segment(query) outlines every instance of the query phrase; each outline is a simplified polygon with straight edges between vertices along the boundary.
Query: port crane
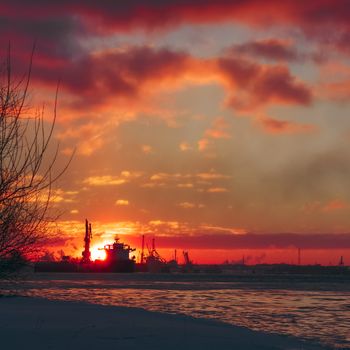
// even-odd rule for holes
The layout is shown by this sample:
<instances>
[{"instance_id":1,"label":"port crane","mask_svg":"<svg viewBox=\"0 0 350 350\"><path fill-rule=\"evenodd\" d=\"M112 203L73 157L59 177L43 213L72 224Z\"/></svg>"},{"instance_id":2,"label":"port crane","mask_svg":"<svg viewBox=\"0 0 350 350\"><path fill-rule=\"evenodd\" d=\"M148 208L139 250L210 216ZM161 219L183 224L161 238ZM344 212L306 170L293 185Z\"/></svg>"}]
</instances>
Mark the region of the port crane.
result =
<instances>
[{"instance_id":1,"label":"port crane","mask_svg":"<svg viewBox=\"0 0 350 350\"><path fill-rule=\"evenodd\" d=\"M82 259L82 263L86 263L87 264L91 262L90 241L91 242L92 237L92 233L91 222L90 224L86 218L85 223L85 229L84 246L84 250L82 253L83 258Z\"/></svg>"}]
</instances>

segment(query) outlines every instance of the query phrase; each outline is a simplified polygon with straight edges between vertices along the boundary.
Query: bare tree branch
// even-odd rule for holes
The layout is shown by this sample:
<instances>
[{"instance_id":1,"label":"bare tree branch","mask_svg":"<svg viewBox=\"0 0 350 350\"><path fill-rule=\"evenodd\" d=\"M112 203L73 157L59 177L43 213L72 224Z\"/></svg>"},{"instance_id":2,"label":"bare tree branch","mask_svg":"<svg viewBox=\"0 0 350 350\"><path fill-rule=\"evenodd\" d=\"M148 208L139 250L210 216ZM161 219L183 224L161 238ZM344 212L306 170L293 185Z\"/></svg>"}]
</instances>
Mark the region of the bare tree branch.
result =
<instances>
[{"instance_id":1,"label":"bare tree branch","mask_svg":"<svg viewBox=\"0 0 350 350\"><path fill-rule=\"evenodd\" d=\"M72 156L63 168L55 174L54 169L59 153L59 143L52 154L49 150L57 117L58 83L56 91L52 121L48 128L44 121L44 107L31 114L31 109L27 107L27 99L35 47L34 45L30 57L28 70L26 76L16 81L12 75L10 45L7 57L0 68L0 277L22 266L23 259L35 251L39 243L43 241L48 235L48 226L51 221L49 214L49 210L52 197L52 186L66 170L70 163Z\"/></svg>"}]
</instances>

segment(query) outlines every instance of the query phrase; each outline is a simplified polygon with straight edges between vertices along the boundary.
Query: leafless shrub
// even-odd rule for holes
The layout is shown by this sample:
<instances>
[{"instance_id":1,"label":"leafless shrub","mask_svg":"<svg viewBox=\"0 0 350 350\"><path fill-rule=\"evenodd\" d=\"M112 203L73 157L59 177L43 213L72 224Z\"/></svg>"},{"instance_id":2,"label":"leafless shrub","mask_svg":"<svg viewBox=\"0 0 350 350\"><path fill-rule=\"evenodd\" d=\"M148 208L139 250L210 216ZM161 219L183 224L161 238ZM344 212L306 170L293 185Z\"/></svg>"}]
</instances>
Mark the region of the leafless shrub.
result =
<instances>
[{"instance_id":1,"label":"leafless shrub","mask_svg":"<svg viewBox=\"0 0 350 350\"><path fill-rule=\"evenodd\" d=\"M30 80L33 54L31 55L28 72L23 79L14 78L11 68L10 50L0 69L0 277L19 269L27 257L34 252L40 242L47 237L50 219L49 214L53 183L59 178L66 169L68 164L55 175L54 166L57 160L59 148L58 143L54 151L48 149L52 138L56 119L57 91L55 101L52 121L48 128L43 118L43 108L35 112L27 105L29 84Z\"/></svg>"}]
</instances>

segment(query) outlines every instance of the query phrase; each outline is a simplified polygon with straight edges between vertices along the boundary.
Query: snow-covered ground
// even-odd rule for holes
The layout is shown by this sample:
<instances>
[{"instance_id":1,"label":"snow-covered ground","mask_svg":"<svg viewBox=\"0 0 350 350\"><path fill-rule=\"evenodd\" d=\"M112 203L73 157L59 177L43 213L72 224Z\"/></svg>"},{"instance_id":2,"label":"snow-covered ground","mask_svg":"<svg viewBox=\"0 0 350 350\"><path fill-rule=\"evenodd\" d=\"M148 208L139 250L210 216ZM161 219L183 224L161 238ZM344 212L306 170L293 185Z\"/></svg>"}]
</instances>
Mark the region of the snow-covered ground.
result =
<instances>
[{"instance_id":1,"label":"snow-covered ground","mask_svg":"<svg viewBox=\"0 0 350 350\"><path fill-rule=\"evenodd\" d=\"M198 350L206 349L215 350L223 349L234 350L276 350L280 349L293 350L321 350L320 346L304 342L294 338L257 332L219 322L182 316L150 312L141 309L96 305L90 304L21 297L1 297L0 302L0 349L9 350L72 349L109 349L138 350L142 349L163 350Z\"/></svg>"}]
</instances>

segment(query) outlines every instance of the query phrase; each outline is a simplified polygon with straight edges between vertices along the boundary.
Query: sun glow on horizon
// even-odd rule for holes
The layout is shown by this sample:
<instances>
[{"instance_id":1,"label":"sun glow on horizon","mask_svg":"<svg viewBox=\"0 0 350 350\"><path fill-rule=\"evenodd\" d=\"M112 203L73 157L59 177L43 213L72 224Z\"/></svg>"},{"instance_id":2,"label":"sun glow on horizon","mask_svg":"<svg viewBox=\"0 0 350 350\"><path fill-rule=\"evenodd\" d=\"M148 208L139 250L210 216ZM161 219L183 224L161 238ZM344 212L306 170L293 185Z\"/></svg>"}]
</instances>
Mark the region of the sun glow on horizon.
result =
<instances>
[{"instance_id":1,"label":"sun glow on horizon","mask_svg":"<svg viewBox=\"0 0 350 350\"><path fill-rule=\"evenodd\" d=\"M106 253L104 249L99 245L97 246L98 245L91 247L90 251L91 253L91 258L93 261L98 260L105 260L106 258ZM103 245L102 246L103 248Z\"/></svg>"}]
</instances>

